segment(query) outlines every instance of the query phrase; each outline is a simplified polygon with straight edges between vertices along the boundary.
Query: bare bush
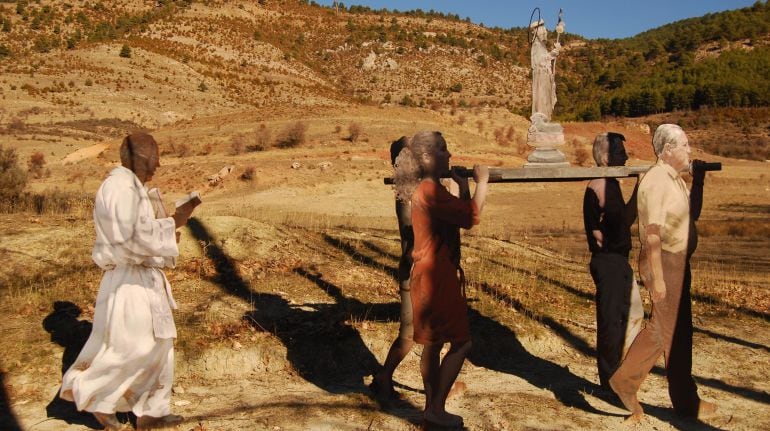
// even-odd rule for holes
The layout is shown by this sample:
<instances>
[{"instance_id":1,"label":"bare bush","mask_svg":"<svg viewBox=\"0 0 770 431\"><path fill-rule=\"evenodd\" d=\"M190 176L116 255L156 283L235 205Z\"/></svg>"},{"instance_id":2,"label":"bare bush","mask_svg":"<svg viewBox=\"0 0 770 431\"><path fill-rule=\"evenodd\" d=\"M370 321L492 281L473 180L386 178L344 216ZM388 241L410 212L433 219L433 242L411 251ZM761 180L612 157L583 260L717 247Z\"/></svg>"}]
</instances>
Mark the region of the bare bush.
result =
<instances>
[{"instance_id":1,"label":"bare bush","mask_svg":"<svg viewBox=\"0 0 770 431\"><path fill-rule=\"evenodd\" d=\"M191 148L189 144L183 142L183 143L178 144L175 148L176 151L176 155L181 158L189 156L192 153Z\"/></svg>"},{"instance_id":2,"label":"bare bush","mask_svg":"<svg viewBox=\"0 0 770 431\"><path fill-rule=\"evenodd\" d=\"M91 213L93 209L93 198L89 194L66 192L55 189L53 190L47 190L41 193L23 193L13 197L0 197L0 213L20 213L29 212L41 215L47 215L76 214L82 217L88 217Z\"/></svg>"},{"instance_id":3,"label":"bare bush","mask_svg":"<svg viewBox=\"0 0 770 431\"><path fill-rule=\"evenodd\" d=\"M577 139L573 139L572 146L574 151L575 161L578 166L586 166L586 164L592 157L591 155Z\"/></svg>"},{"instance_id":4,"label":"bare bush","mask_svg":"<svg viewBox=\"0 0 770 431\"><path fill-rule=\"evenodd\" d=\"M527 143L526 138L521 136L522 135L516 135L515 137L516 149L517 153L522 156L527 153L529 149L529 145Z\"/></svg>"},{"instance_id":5,"label":"bare bush","mask_svg":"<svg viewBox=\"0 0 770 431\"><path fill-rule=\"evenodd\" d=\"M198 154L203 156L208 155L213 151L213 145L209 142L200 147Z\"/></svg>"},{"instance_id":6,"label":"bare bush","mask_svg":"<svg viewBox=\"0 0 770 431\"><path fill-rule=\"evenodd\" d=\"M292 148L300 145L304 143L306 138L305 135L307 129L307 125L298 121L286 127L279 136L276 142L276 146L280 148Z\"/></svg>"},{"instance_id":7,"label":"bare bush","mask_svg":"<svg viewBox=\"0 0 770 431\"><path fill-rule=\"evenodd\" d=\"M253 181L255 178L256 169L255 166L251 165L246 167L243 173L241 174L240 179L246 181Z\"/></svg>"},{"instance_id":8,"label":"bare bush","mask_svg":"<svg viewBox=\"0 0 770 431\"><path fill-rule=\"evenodd\" d=\"M362 133L362 128L360 124L355 122L352 122L348 127L349 135L348 140L353 143L355 143L359 138Z\"/></svg>"},{"instance_id":9,"label":"bare bush","mask_svg":"<svg viewBox=\"0 0 770 431\"><path fill-rule=\"evenodd\" d=\"M16 153L14 149L10 148L5 149L0 144L0 198L12 198L18 196L26 186L27 182L27 176L25 172L18 167L18 161Z\"/></svg>"},{"instance_id":10,"label":"bare bush","mask_svg":"<svg viewBox=\"0 0 770 431\"><path fill-rule=\"evenodd\" d=\"M248 151L263 151L269 148L271 139L271 133L269 129L262 123L255 133L255 139L253 145L249 146Z\"/></svg>"},{"instance_id":11,"label":"bare bush","mask_svg":"<svg viewBox=\"0 0 770 431\"><path fill-rule=\"evenodd\" d=\"M30 155L28 162L28 170L31 175L35 178L42 178L45 174L45 167L46 163L44 153L37 151Z\"/></svg>"},{"instance_id":12,"label":"bare bush","mask_svg":"<svg viewBox=\"0 0 770 431\"><path fill-rule=\"evenodd\" d=\"M26 129L26 125L22 119L18 118L13 118L9 123L7 127L8 131L13 132L21 132L25 130Z\"/></svg>"},{"instance_id":13,"label":"bare bush","mask_svg":"<svg viewBox=\"0 0 770 431\"><path fill-rule=\"evenodd\" d=\"M508 139L504 127L502 127L494 130L494 137L497 144L503 147L508 147L511 143Z\"/></svg>"},{"instance_id":14,"label":"bare bush","mask_svg":"<svg viewBox=\"0 0 770 431\"><path fill-rule=\"evenodd\" d=\"M235 135L231 138L230 155L240 155L245 151L246 147L246 141L244 135Z\"/></svg>"}]
</instances>

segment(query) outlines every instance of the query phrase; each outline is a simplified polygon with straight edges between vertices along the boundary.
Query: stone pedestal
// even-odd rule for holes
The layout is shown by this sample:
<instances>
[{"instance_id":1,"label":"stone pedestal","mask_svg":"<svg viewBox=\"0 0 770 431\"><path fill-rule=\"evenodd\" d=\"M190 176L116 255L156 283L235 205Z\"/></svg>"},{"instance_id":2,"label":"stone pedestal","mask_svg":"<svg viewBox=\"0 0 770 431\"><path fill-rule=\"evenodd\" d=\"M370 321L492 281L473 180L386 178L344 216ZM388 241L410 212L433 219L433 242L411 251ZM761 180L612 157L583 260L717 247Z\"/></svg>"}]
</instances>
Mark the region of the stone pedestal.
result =
<instances>
[{"instance_id":1,"label":"stone pedestal","mask_svg":"<svg viewBox=\"0 0 770 431\"><path fill-rule=\"evenodd\" d=\"M538 130L531 126L526 143L536 149L527 158L528 162L523 166L528 167L565 167L569 166L564 154L558 150L559 146L563 145L565 140L562 127L552 123L550 125L555 125L559 128L553 127L553 130L543 131Z\"/></svg>"}]
</instances>

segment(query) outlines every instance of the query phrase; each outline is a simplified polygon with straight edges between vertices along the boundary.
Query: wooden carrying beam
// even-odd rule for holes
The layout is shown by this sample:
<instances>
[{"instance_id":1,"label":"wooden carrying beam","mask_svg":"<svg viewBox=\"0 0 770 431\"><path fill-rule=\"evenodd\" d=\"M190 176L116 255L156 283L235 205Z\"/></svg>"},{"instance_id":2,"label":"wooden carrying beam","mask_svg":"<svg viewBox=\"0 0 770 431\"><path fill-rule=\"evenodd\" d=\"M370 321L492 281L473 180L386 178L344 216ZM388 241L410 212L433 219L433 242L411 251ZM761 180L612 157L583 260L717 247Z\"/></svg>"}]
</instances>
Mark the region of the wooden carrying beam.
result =
<instances>
[{"instance_id":1,"label":"wooden carrying beam","mask_svg":"<svg viewBox=\"0 0 770 431\"><path fill-rule=\"evenodd\" d=\"M653 165L638 166L594 167L551 167L489 168L490 176L489 183L539 182L559 182L582 181L597 178L606 178L611 177L616 178L638 176L648 171ZM464 167L452 167L459 171L460 176L471 178L473 173L472 169ZM705 163L705 170L721 170L721 163ZM394 184L393 178L389 177L384 179L384 184Z\"/></svg>"},{"instance_id":2,"label":"wooden carrying beam","mask_svg":"<svg viewBox=\"0 0 770 431\"><path fill-rule=\"evenodd\" d=\"M490 167L489 171L490 175L489 183L536 182L557 182L580 181L604 177L624 177L637 176L649 170L652 166L623 166L621 167L594 167L590 168L576 167L556 167L498 168ZM459 176L472 178L472 169L459 167ZM384 178L384 184L394 184L393 177Z\"/></svg>"}]
</instances>

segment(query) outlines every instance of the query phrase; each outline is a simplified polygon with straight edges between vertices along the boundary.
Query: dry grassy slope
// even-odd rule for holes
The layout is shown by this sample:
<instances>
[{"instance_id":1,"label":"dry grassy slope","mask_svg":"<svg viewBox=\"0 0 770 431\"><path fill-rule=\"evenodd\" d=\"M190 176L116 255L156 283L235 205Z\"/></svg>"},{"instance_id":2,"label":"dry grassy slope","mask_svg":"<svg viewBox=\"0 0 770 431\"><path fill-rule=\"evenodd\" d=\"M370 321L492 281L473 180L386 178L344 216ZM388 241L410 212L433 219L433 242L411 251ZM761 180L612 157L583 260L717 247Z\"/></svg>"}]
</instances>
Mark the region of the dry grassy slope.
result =
<instances>
[{"instance_id":1,"label":"dry grassy slope","mask_svg":"<svg viewBox=\"0 0 770 431\"><path fill-rule=\"evenodd\" d=\"M93 23L126 13L146 13L153 10L147 2L101 2L105 9L95 10L84 2L70 2L72 8L65 8L60 0L28 5L26 21L8 5L2 5L2 15L12 23L11 33L0 33L0 41L17 55L6 59L2 89L5 122L19 117L28 122L43 121L28 112L35 106L46 119L59 116L127 119L151 128L177 120L241 109L245 106L268 107L279 105L342 105L351 95L379 102L388 93L394 102L408 94L415 101L485 98L521 103L524 99L526 69L494 63L482 72L473 53L429 43L425 50L414 48L413 43L382 43L370 40L347 44L346 20L363 27L380 18L364 15L334 14L329 10L289 4L271 5L270 10L251 2L215 2L198 4L153 18L149 25L134 27L123 39L105 43L80 42L74 51L64 49L64 41L81 28L77 20L68 23L65 18L83 13ZM438 34L454 26L458 32L489 32L470 24L402 17L394 21L415 33ZM30 17L47 6L52 9L51 20L33 31ZM56 38L61 45L41 54L32 47L39 38ZM117 56L123 42L134 48L131 60ZM363 61L373 52L380 52L370 69ZM449 94L448 87L460 83L463 92ZM202 81L208 89L204 92L197 90ZM254 39L254 31L261 33L260 40ZM395 69L387 69L389 59ZM295 41L302 34L303 43Z\"/></svg>"}]
</instances>

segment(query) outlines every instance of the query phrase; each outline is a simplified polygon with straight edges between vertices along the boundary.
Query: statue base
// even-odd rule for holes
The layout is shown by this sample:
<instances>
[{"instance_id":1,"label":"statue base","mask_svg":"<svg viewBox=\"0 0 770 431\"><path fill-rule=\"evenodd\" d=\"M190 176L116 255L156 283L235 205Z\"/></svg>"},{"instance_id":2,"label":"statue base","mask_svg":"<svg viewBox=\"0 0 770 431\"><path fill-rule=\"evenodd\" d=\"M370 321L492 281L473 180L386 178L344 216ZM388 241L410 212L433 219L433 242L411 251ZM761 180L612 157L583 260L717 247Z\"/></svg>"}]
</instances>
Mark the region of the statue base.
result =
<instances>
[{"instance_id":1,"label":"statue base","mask_svg":"<svg viewBox=\"0 0 770 431\"><path fill-rule=\"evenodd\" d=\"M529 130L527 143L536 149L526 158L528 162L523 166L528 167L565 167L570 166L566 159L565 155L556 147L563 145L565 141L563 131L552 131L546 132L534 130Z\"/></svg>"}]
</instances>

